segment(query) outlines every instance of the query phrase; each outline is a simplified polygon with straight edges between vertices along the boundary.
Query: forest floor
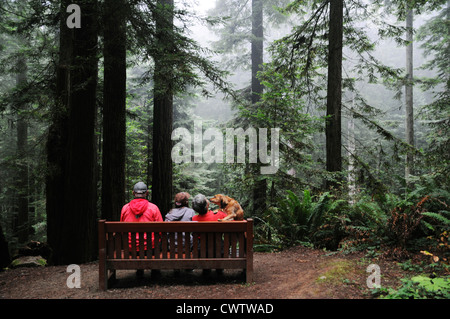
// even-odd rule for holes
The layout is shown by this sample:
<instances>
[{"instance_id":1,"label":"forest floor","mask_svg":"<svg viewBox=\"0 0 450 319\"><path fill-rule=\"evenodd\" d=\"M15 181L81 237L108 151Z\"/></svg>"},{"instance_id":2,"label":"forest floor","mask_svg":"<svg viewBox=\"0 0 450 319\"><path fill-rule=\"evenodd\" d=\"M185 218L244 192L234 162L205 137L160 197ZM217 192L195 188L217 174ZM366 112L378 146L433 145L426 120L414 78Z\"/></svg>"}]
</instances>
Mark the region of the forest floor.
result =
<instances>
[{"instance_id":1,"label":"forest floor","mask_svg":"<svg viewBox=\"0 0 450 319\"><path fill-rule=\"evenodd\" d=\"M407 275L395 261L384 259L373 259L365 257L363 253L339 254L298 246L279 252L266 253L258 252L254 253L254 283L246 284L241 270L226 270L220 275L213 270L210 274L203 274L201 270L195 270L191 272L164 270L157 276L153 277L150 271L145 271L143 279L136 278L136 271L117 270L117 280L111 288L106 291L98 291L98 263L94 262L80 265L81 275L81 288L68 288L66 282L71 273L67 272L67 266L49 266L45 267L8 269L0 273L0 299L139 299L143 298L166 299L290 299L368 299L373 298L367 285L367 279L370 274L365 271L370 264L380 265L381 287L397 287L401 278Z\"/></svg>"}]
</instances>

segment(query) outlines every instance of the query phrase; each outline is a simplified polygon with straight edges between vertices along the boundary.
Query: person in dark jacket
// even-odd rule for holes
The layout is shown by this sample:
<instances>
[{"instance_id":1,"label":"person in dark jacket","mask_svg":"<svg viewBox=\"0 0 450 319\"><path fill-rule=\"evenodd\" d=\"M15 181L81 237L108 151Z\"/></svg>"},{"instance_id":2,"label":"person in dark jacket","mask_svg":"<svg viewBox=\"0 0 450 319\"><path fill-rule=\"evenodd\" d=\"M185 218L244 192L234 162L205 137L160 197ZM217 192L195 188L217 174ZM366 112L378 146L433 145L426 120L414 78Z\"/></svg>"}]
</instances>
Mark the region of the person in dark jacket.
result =
<instances>
[{"instance_id":1,"label":"person in dark jacket","mask_svg":"<svg viewBox=\"0 0 450 319\"><path fill-rule=\"evenodd\" d=\"M165 221L169 222L176 221L192 221L192 217L195 215L195 211L189 207L189 199L190 195L186 192L181 192L176 194L174 200L175 204L175 208L171 209L165 216ZM175 246L176 248L178 243L177 236L177 232L175 235ZM185 244L185 235L183 232L183 248ZM192 235L190 235L190 243L192 249Z\"/></svg>"},{"instance_id":2,"label":"person in dark jacket","mask_svg":"<svg viewBox=\"0 0 450 319\"><path fill-rule=\"evenodd\" d=\"M165 221L192 221L192 217L195 215L195 211L189 207L189 199L190 195L186 192L181 192L177 194L176 193L174 201L175 203L175 208L171 209L165 217Z\"/></svg>"}]
</instances>

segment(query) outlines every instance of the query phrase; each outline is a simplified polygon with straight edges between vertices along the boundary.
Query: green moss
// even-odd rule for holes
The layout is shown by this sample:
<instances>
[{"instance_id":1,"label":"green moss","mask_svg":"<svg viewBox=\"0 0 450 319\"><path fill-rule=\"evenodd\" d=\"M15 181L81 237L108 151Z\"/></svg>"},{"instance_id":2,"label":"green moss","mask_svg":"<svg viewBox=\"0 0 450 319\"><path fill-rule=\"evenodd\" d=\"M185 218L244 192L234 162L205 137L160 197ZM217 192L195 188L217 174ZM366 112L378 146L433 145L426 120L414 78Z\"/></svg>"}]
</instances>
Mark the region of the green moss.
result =
<instances>
[{"instance_id":1,"label":"green moss","mask_svg":"<svg viewBox=\"0 0 450 319\"><path fill-rule=\"evenodd\" d=\"M346 280L352 275L349 275L355 272L355 266L353 262L346 260L334 260L329 262L324 263L321 267L328 269L322 274L320 274L316 280L317 282L322 283L340 284Z\"/></svg>"},{"instance_id":2,"label":"green moss","mask_svg":"<svg viewBox=\"0 0 450 319\"><path fill-rule=\"evenodd\" d=\"M46 266L47 265L47 261L45 259L41 258L42 259L38 259L37 262L42 266Z\"/></svg>"},{"instance_id":3,"label":"green moss","mask_svg":"<svg viewBox=\"0 0 450 319\"><path fill-rule=\"evenodd\" d=\"M11 268L13 268L17 266L18 264L19 266L20 261L17 259L16 259L12 261L10 267Z\"/></svg>"}]
</instances>

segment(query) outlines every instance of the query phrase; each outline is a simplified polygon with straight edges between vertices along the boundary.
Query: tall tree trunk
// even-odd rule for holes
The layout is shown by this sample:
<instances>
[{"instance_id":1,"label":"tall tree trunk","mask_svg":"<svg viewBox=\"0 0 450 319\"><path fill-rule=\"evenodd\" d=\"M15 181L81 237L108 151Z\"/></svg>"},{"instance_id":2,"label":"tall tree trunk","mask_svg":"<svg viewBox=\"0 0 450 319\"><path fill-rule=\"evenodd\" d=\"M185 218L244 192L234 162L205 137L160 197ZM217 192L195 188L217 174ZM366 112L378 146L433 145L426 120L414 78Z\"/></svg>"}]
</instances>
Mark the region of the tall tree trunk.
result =
<instances>
[{"instance_id":1,"label":"tall tree trunk","mask_svg":"<svg viewBox=\"0 0 450 319\"><path fill-rule=\"evenodd\" d=\"M8 266L10 262L10 256L9 252L8 243L4 235L4 234L1 221L0 222L0 270Z\"/></svg>"},{"instance_id":2,"label":"tall tree trunk","mask_svg":"<svg viewBox=\"0 0 450 319\"><path fill-rule=\"evenodd\" d=\"M405 119L406 123L405 133L406 137L406 142L414 147L414 135L413 100L413 10L409 9L407 14L406 21L406 40L408 44L406 48L406 74L405 97L405 109L406 115ZM409 182L409 177L413 172L413 164L414 158L413 153L407 152L406 156L405 173L405 179L408 184Z\"/></svg>"},{"instance_id":3,"label":"tall tree trunk","mask_svg":"<svg viewBox=\"0 0 450 319\"><path fill-rule=\"evenodd\" d=\"M251 53L251 59L252 71L251 78L252 104L256 104L260 101L263 90L263 86L257 77L257 73L262 70L263 60L263 4L262 0L252 0L252 30ZM266 209L267 193L267 179L261 176L260 169L261 163L258 163L253 170L254 179L253 198L253 209L256 214L262 213ZM258 151L259 149L259 139L258 141Z\"/></svg>"},{"instance_id":4,"label":"tall tree trunk","mask_svg":"<svg viewBox=\"0 0 450 319\"><path fill-rule=\"evenodd\" d=\"M67 153L65 186L64 191L66 191L65 204L66 217L64 216L62 244L64 248L62 262L67 263L81 263L93 260L97 255L96 246L97 238L95 221L97 217L96 210L96 192L95 167L97 161L95 143L96 101L96 94L98 70L98 58L97 45L98 29L97 25L98 11L96 0L86 0L82 3L83 13L81 17L81 28L75 29L74 33L72 70L70 79L72 89L69 99L69 113Z\"/></svg>"},{"instance_id":5,"label":"tall tree trunk","mask_svg":"<svg viewBox=\"0 0 450 319\"><path fill-rule=\"evenodd\" d=\"M126 139L126 19L126 4L124 0L109 0L104 2L104 51L104 82L103 115L103 142L102 175L102 218L109 220L119 220L122 206L125 204L125 173Z\"/></svg>"},{"instance_id":6,"label":"tall tree trunk","mask_svg":"<svg viewBox=\"0 0 450 319\"><path fill-rule=\"evenodd\" d=\"M29 197L28 173L27 150L28 126L25 113L26 109L26 105L23 105L20 101L21 105L17 105L18 112L17 131L17 154L18 162L16 187L17 185L18 215L18 239L19 243L26 243L28 239L30 226L29 223L28 209ZM27 70L26 59L21 53L18 58L17 67L18 65L18 72L16 82L18 87L26 86L27 78Z\"/></svg>"},{"instance_id":7,"label":"tall tree trunk","mask_svg":"<svg viewBox=\"0 0 450 319\"><path fill-rule=\"evenodd\" d=\"M152 202L158 206L163 216L170 210L172 198L173 172L173 166L171 157L172 143L171 137L173 125L173 67L170 61L170 56L174 54L172 37L173 27L173 8L174 4L173 0L157 0L156 23L156 42L157 51L154 57L155 64L154 83L154 110L153 133L153 151L152 186Z\"/></svg>"},{"instance_id":8,"label":"tall tree trunk","mask_svg":"<svg viewBox=\"0 0 450 319\"><path fill-rule=\"evenodd\" d=\"M153 163L152 159L153 149L153 117L149 116L147 124L146 138L147 152L147 177L146 181L147 185L152 185L152 177ZM147 114L151 115L151 111L152 111L150 103L145 103L146 107L145 109L147 113Z\"/></svg>"},{"instance_id":9,"label":"tall tree trunk","mask_svg":"<svg viewBox=\"0 0 450 319\"><path fill-rule=\"evenodd\" d=\"M329 30L328 74L327 97L327 115L325 131L326 133L326 168L328 172L342 172L341 137L341 111L342 89L342 57L343 35L343 0L330 0ZM337 186L339 180L327 181L326 187Z\"/></svg>"},{"instance_id":10,"label":"tall tree trunk","mask_svg":"<svg viewBox=\"0 0 450 319\"><path fill-rule=\"evenodd\" d=\"M263 60L263 4L262 0L252 0L252 29L251 52L251 60L252 68L251 81L252 99L252 103L254 104L260 101L261 94L263 93L263 86L257 77L257 73L262 70Z\"/></svg>"},{"instance_id":11,"label":"tall tree trunk","mask_svg":"<svg viewBox=\"0 0 450 319\"><path fill-rule=\"evenodd\" d=\"M350 199L350 203L353 204L355 199L356 191L356 180L355 159L354 157L356 149L355 137L354 124L354 118L352 114L348 120L347 126L348 134L348 165L348 194ZM352 103L352 110L354 103L354 94L353 92Z\"/></svg>"},{"instance_id":12,"label":"tall tree trunk","mask_svg":"<svg viewBox=\"0 0 450 319\"><path fill-rule=\"evenodd\" d=\"M51 123L49 127L46 146L47 156L46 195L47 235L48 242L54 251L54 258L59 257L59 252L65 248L61 247L62 237L64 233L62 229L63 225L64 211L65 204L64 199L66 193L64 189L66 153L67 135L68 137L68 98L71 92L70 81L71 65L73 45L73 29L67 28L66 21L66 7L71 4L72 0L62 0L60 10L59 51L59 59L56 72L56 80L55 101L50 112L51 116ZM54 262L59 263L55 259Z\"/></svg>"},{"instance_id":13,"label":"tall tree trunk","mask_svg":"<svg viewBox=\"0 0 450 319\"><path fill-rule=\"evenodd\" d=\"M98 17L97 0L86 0L79 4L83 11L81 18L81 28L77 28L67 31L64 16L62 14L61 29L61 36L66 35L70 39L62 39L60 50L60 59L57 83L60 91L62 117L65 121L66 126L63 130L67 144L62 146L65 156L57 169L61 169L57 176L62 185L60 189L51 188L52 193L47 193L47 199L52 201L51 196L62 197L61 201L53 202L51 208L56 210L47 211L48 221L52 223L48 229L49 240L54 251L53 257L56 264L82 263L95 259L97 255L97 249L95 222L97 216L96 211L96 187L95 172L96 154L94 133L96 114L96 93L98 64L97 49L97 28L96 21ZM65 13L66 7L63 1L61 10ZM57 128L61 129L61 122L57 120ZM69 68L65 73L64 67Z\"/></svg>"}]
</instances>

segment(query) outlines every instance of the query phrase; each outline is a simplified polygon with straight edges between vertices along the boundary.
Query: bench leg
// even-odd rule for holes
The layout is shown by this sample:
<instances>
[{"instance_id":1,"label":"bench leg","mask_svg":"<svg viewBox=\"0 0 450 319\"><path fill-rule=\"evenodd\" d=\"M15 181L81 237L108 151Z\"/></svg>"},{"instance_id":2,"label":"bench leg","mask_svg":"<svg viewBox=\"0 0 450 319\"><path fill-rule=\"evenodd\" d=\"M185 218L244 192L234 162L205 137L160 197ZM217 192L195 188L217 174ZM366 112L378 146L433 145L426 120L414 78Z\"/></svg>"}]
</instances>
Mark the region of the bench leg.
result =
<instances>
[{"instance_id":1,"label":"bench leg","mask_svg":"<svg viewBox=\"0 0 450 319\"><path fill-rule=\"evenodd\" d=\"M246 279L246 283L250 283L249 284L253 282L253 271L248 269L246 269L244 270Z\"/></svg>"},{"instance_id":2,"label":"bench leg","mask_svg":"<svg viewBox=\"0 0 450 319\"><path fill-rule=\"evenodd\" d=\"M108 287L108 276L106 267L102 266L99 270L99 289L102 291L106 291Z\"/></svg>"},{"instance_id":3,"label":"bench leg","mask_svg":"<svg viewBox=\"0 0 450 319\"><path fill-rule=\"evenodd\" d=\"M111 286L116 280L116 270L114 269L115 270L111 270L111 274L107 280L107 286Z\"/></svg>"}]
</instances>

